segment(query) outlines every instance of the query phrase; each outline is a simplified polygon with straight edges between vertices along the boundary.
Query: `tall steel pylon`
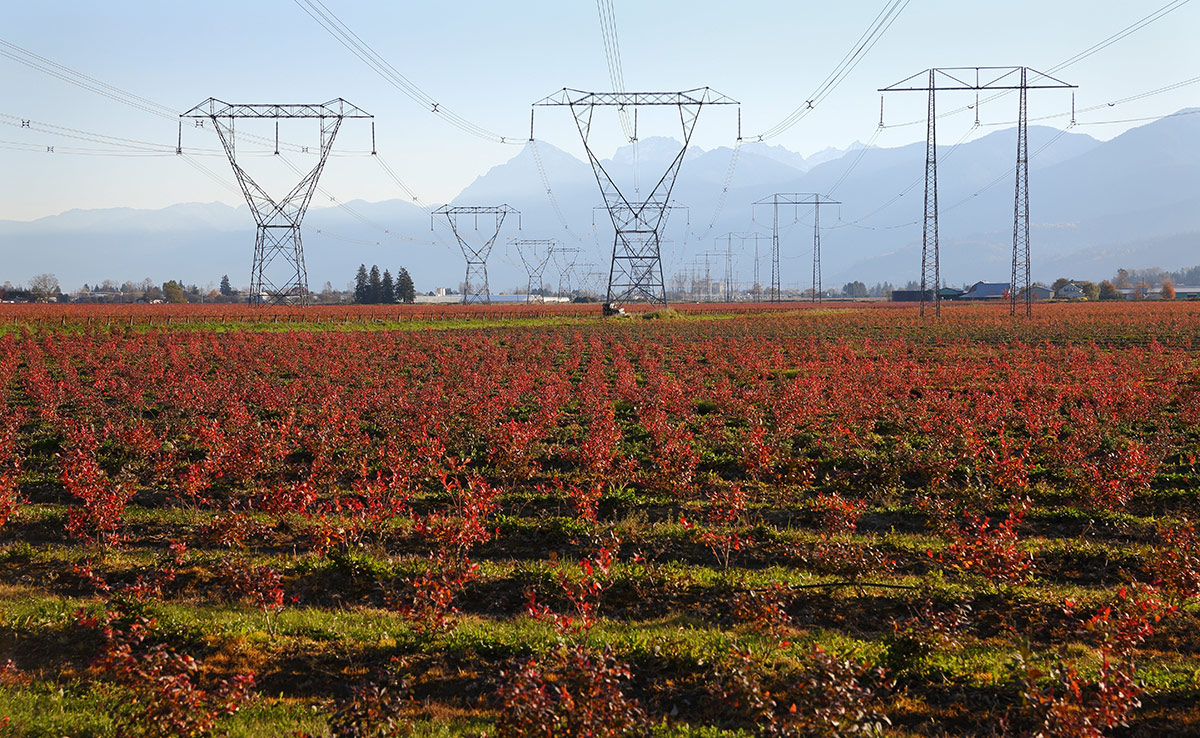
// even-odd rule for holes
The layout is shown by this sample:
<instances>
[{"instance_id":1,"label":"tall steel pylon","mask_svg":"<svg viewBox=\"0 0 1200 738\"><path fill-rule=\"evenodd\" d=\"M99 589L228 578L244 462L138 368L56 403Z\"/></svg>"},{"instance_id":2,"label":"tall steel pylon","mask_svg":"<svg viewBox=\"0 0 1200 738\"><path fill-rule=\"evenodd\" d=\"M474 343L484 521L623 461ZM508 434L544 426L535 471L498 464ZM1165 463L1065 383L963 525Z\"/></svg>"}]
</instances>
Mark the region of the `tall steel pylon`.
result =
<instances>
[{"instance_id":1,"label":"tall steel pylon","mask_svg":"<svg viewBox=\"0 0 1200 738\"><path fill-rule=\"evenodd\" d=\"M303 252L300 227L339 128L345 118L374 118L341 98L322 104L229 104L212 97L182 114L179 118L208 119L213 123L257 226L249 299L250 304L286 304L292 302L307 305L309 298L308 280ZM318 119L320 123L320 150L317 164L281 201L274 201L237 162L234 123L235 119L272 119L276 121L276 139L279 119ZM271 268L278 258L285 264Z\"/></svg>"},{"instance_id":2,"label":"tall steel pylon","mask_svg":"<svg viewBox=\"0 0 1200 738\"><path fill-rule=\"evenodd\" d=\"M924 71L886 88L880 88L879 92L922 91L928 92L927 134L925 188L925 211L923 223L921 298L921 315L925 314L929 276L933 277L932 298L936 315L940 315L940 265L938 245L938 223L935 92L940 91L976 91L976 116L978 117L978 91L1020 91L1019 105L1012 276L1009 289L1010 313L1016 315L1018 298L1024 300L1026 316L1031 313L1029 202L1027 119L1027 94L1029 89L1076 89L1072 85L1030 68L1022 67L987 67L935 68ZM915 80L928 77L923 86ZM1030 74L1036 79L1030 83Z\"/></svg>"},{"instance_id":3,"label":"tall steel pylon","mask_svg":"<svg viewBox=\"0 0 1200 738\"><path fill-rule=\"evenodd\" d=\"M759 301L759 295L752 287L758 286L759 274L759 241L768 238L765 234L756 232L742 233L731 232L715 239L714 243L725 241L726 248L724 252L726 256L727 272L726 276L728 300L732 300L732 294L734 283L732 272L732 242L735 240L739 241L739 251L744 251L746 243L752 240L754 244L753 269L753 284L750 291L754 296L754 301Z\"/></svg>"},{"instance_id":4,"label":"tall steel pylon","mask_svg":"<svg viewBox=\"0 0 1200 738\"><path fill-rule=\"evenodd\" d=\"M770 302L780 302L780 289L781 281L780 268L779 223L778 213L780 206L791 206L810 205L814 207L814 238L813 257L812 298L814 302L819 301L822 288L821 281L821 259L819 213L821 205L842 204L819 194L777 193L752 203L752 207L770 205L773 212L772 239L772 280Z\"/></svg>"},{"instance_id":5,"label":"tall steel pylon","mask_svg":"<svg viewBox=\"0 0 1200 738\"><path fill-rule=\"evenodd\" d=\"M552 251L552 258L559 273L557 293L561 296L570 294L579 256L582 251L579 247L563 247ZM564 292L564 282L567 288Z\"/></svg>"},{"instance_id":6,"label":"tall steel pylon","mask_svg":"<svg viewBox=\"0 0 1200 738\"><path fill-rule=\"evenodd\" d=\"M434 216L444 215L459 244L466 261L466 270L463 288L463 305L477 302L490 303L490 293L487 274L486 261L508 215L520 216L520 212L504 203L498 206L444 206L431 213L431 230ZM480 215L491 215L495 217L493 233L483 243L475 244L470 243L461 235L459 227L459 218L465 216L473 217L475 230L478 230L478 219Z\"/></svg>"},{"instance_id":7,"label":"tall steel pylon","mask_svg":"<svg viewBox=\"0 0 1200 738\"><path fill-rule=\"evenodd\" d=\"M840 202L829 199L819 194L813 194L810 199L814 209L814 226L813 237L814 241L813 252L813 274L812 278L813 292L813 302L822 302L823 296L821 255L820 212L821 205L841 204Z\"/></svg>"},{"instance_id":8,"label":"tall steel pylon","mask_svg":"<svg viewBox=\"0 0 1200 738\"><path fill-rule=\"evenodd\" d=\"M1032 293L1030 282L1030 234L1028 166L1029 162L1027 114L1027 69L1022 66L1019 98L1018 133L1013 242L1012 275L1010 286L1010 315L1016 315L1018 299L1023 299L1026 317L1032 313ZM1021 294L1017 293L1018 285L1024 285Z\"/></svg>"},{"instance_id":9,"label":"tall steel pylon","mask_svg":"<svg viewBox=\"0 0 1200 738\"><path fill-rule=\"evenodd\" d=\"M527 302L532 301L534 285L540 290L542 286L542 275L554 252L561 247L561 242L557 239L524 239L509 242L517 248L518 254L528 274Z\"/></svg>"},{"instance_id":10,"label":"tall steel pylon","mask_svg":"<svg viewBox=\"0 0 1200 738\"><path fill-rule=\"evenodd\" d=\"M606 314L612 314L620 304L642 301L665 305L667 301L662 267L660 230L669 206L670 197L701 109L706 105L726 105L738 103L705 87L681 92L588 92L564 88L560 91L537 102L533 106L566 106L570 108L615 229L614 242L604 309ZM647 106L677 106L684 139L681 148L645 200L627 198L606 170L589 143L594 111L597 106L612 106L622 110ZM636 121L633 138L637 139Z\"/></svg>"}]
</instances>

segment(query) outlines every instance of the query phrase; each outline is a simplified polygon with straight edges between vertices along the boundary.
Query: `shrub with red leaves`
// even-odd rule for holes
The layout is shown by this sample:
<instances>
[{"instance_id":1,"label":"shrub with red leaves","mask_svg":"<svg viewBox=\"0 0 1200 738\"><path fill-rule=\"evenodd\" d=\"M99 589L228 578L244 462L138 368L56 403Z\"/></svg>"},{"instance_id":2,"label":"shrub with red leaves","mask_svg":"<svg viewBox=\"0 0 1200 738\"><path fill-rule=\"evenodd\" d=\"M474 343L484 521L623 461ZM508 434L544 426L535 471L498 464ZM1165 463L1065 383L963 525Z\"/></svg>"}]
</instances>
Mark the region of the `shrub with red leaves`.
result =
<instances>
[{"instance_id":1,"label":"shrub with red leaves","mask_svg":"<svg viewBox=\"0 0 1200 738\"><path fill-rule=\"evenodd\" d=\"M732 613L735 621L747 623L755 629L768 634L777 635L792 622L787 610L792 595L789 588L777 582L773 582L765 587L744 589L735 594Z\"/></svg>"},{"instance_id":2,"label":"shrub with red leaves","mask_svg":"<svg viewBox=\"0 0 1200 738\"><path fill-rule=\"evenodd\" d=\"M724 724L730 727L750 728L757 737L772 738L811 736L827 736L831 738L845 736L880 735L890 720L878 708L879 699L892 688L892 683L884 670L871 664L838 659L816 645L810 654L798 681L774 696L763 684L753 654L747 650L733 648L716 668L709 690L720 705ZM776 698L795 697L783 707Z\"/></svg>"},{"instance_id":3,"label":"shrub with red leaves","mask_svg":"<svg viewBox=\"0 0 1200 738\"><path fill-rule=\"evenodd\" d=\"M739 529L739 523L747 508L747 496L743 488L735 484L727 486L713 486L708 491L708 502L705 518L706 526L696 532L697 539L710 549L722 569L728 569L734 553L753 543L751 538L742 534ZM696 530L696 526L686 518L681 518L681 525L690 530Z\"/></svg>"},{"instance_id":4,"label":"shrub with red leaves","mask_svg":"<svg viewBox=\"0 0 1200 738\"><path fill-rule=\"evenodd\" d=\"M1117 590L1113 603L1098 608L1091 616L1076 616L1074 603L1068 601L1063 609L1067 615L1078 617L1077 624L1081 633L1095 640L1101 663L1097 677L1089 678L1063 655L1046 667L1035 664L1028 653L1018 659L1022 704L1010 719L1018 734L1041 738L1100 738L1113 728L1128 727L1128 719L1139 706L1143 690L1138 681L1134 657L1135 649L1154 633L1155 625L1175 608L1160 599L1157 592L1147 588L1132 590L1123 586Z\"/></svg>"},{"instance_id":5,"label":"shrub with red leaves","mask_svg":"<svg viewBox=\"0 0 1200 738\"><path fill-rule=\"evenodd\" d=\"M2 399L0 399L0 527L4 524L13 513L21 500L18 483L21 472L21 461L23 456L18 447L18 430L24 418L23 412L7 407Z\"/></svg>"},{"instance_id":6,"label":"shrub with red leaves","mask_svg":"<svg viewBox=\"0 0 1200 738\"><path fill-rule=\"evenodd\" d=\"M1200 537L1195 524L1185 519L1180 524L1164 526L1159 532L1159 540L1147 563L1147 569L1154 578L1154 583L1166 596L1179 605L1200 597Z\"/></svg>"},{"instance_id":7,"label":"shrub with red leaves","mask_svg":"<svg viewBox=\"0 0 1200 738\"><path fill-rule=\"evenodd\" d=\"M858 523L867 506L865 501L848 499L835 492L819 494L812 503L812 508L818 515L823 531L828 534L850 534L857 530Z\"/></svg>"},{"instance_id":8,"label":"shrub with red leaves","mask_svg":"<svg viewBox=\"0 0 1200 738\"><path fill-rule=\"evenodd\" d=\"M1034 570L1033 554L1021 548L1017 528L1029 507L1029 500L1023 500L1011 505L1007 519L996 525L992 525L990 518L965 511L961 523L947 526L945 533L949 539L947 550L940 558L956 571L981 577L989 581L1009 585L1023 584L1030 578Z\"/></svg>"},{"instance_id":9,"label":"shrub with red leaves","mask_svg":"<svg viewBox=\"0 0 1200 738\"><path fill-rule=\"evenodd\" d=\"M498 734L501 738L558 738L566 736L583 736L603 738L644 734L648 732L648 724L644 713L637 701L626 696L621 685L631 679L629 667L618 662L609 647L596 651L578 646L562 647L547 655L527 659L500 674Z\"/></svg>"},{"instance_id":10,"label":"shrub with red leaves","mask_svg":"<svg viewBox=\"0 0 1200 738\"><path fill-rule=\"evenodd\" d=\"M441 483L452 499L452 510L447 514L433 514L423 517L414 516L414 532L433 546L424 569L409 580L410 592L406 597L394 598L401 612L412 619L416 628L424 632L444 632L452 625L451 617L455 612L454 599L462 589L477 578L478 566L470 558L470 552L477 545L491 539L493 532L488 526L489 517L495 509L500 490L486 483L482 478L471 476L465 485L443 473Z\"/></svg>"},{"instance_id":11,"label":"shrub with red leaves","mask_svg":"<svg viewBox=\"0 0 1200 738\"><path fill-rule=\"evenodd\" d=\"M1006 721L1010 733L1033 738L1103 738L1112 728L1127 727L1127 717L1141 705L1139 697L1142 691L1135 681L1131 672L1105 658L1096 679L1087 679L1075 666L1060 661L1047 667L1028 666L1024 668L1019 716Z\"/></svg>"},{"instance_id":12,"label":"shrub with red leaves","mask_svg":"<svg viewBox=\"0 0 1200 738\"><path fill-rule=\"evenodd\" d=\"M273 567L248 565L226 558L222 562L218 573L226 587L255 606L264 616L268 632L272 637L278 633L278 617L286 607L289 601L284 590L282 573Z\"/></svg>"},{"instance_id":13,"label":"shrub with red leaves","mask_svg":"<svg viewBox=\"0 0 1200 738\"><path fill-rule=\"evenodd\" d=\"M120 521L127 503L135 490L123 481L113 481L101 468L96 457L99 443L92 428L81 425L70 425L66 431L66 447L61 456L61 480L67 492L81 502L81 506L69 509L67 527L73 535L101 545L114 546L120 542Z\"/></svg>"},{"instance_id":14,"label":"shrub with red leaves","mask_svg":"<svg viewBox=\"0 0 1200 738\"><path fill-rule=\"evenodd\" d=\"M146 640L155 633L156 621L126 606L127 600L112 600L99 616L80 616L80 625L99 631L103 641L102 652L94 667L97 673L118 689L112 716L118 736L144 736L148 738L174 738L178 736L208 736L221 718L233 714L252 699L255 679L251 674L238 674L229 679L202 680L200 665L192 656L177 651L165 643L147 645Z\"/></svg>"},{"instance_id":15,"label":"shrub with red leaves","mask_svg":"<svg viewBox=\"0 0 1200 738\"><path fill-rule=\"evenodd\" d=\"M595 555L579 561L578 576L573 576L562 568L557 569L557 577L560 589L572 606L573 613L557 613L544 605L539 605L533 592L527 593L527 604L526 611L533 619L551 622L560 636L583 634L595 625L601 594L612 585L612 568L616 561L616 553L621 541L615 538L610 542L601 546Z\"/></svg>"}]
</instances>

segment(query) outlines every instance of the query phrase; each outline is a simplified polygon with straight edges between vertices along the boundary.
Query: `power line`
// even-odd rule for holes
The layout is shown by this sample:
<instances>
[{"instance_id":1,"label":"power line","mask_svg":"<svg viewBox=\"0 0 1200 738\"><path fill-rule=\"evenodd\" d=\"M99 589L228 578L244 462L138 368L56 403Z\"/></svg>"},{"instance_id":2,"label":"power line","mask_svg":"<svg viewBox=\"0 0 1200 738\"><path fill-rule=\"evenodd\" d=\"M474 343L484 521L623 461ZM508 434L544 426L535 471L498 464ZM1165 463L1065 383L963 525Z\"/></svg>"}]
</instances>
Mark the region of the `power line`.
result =
<instances>
[{"instance_id":1,"label":"power line","mask_svg":"<svg viewBox=\"0 0 1200 738\"><path fill-rule=\"evenodd\" d=\"M45 153L98 156L162 156L182 154L188 163L219 184L236 192L237 188L195 160L194 156L221 156L218 150L189 148L186 152L180 147L113 136L18 117L0 113L0 123L44 133L87 141L130 151L109 151L57 145L44 146ZM174 109L105 82L4 40L0 40L0 55L89 91L145 112L174 121L180 120ZM280 150L288 150L296 154L308 153L309 147L276 141L260 136L230 131L231 138L273 145L277 148L259 152L249 151L243 155L273 156ZM414 191L403 182L392 167L379 156L374 156L384 171L417 205L428 211ZM351 208L322 189L322 194L355 217L389 235L393 235L385 228L364 218ZM0 149L35 152L43 151L42 146L17 142L0 142ZM369 153L364 151L336 154L342 156ZM290 162L286 162L294 171L298 171ZM354 241L340 236L341 240Z\"/></svg>"},{"instance_id":2,"label":"power line","mask_svg":"<svg viewBox=\"0 0 1200 738\"><path fill-rule=\"evenodd\" d=\"M1162 18L1189 3L1192 0L1172 0L1172 1L1104 40L1070 58L1050 69L1048 73L1053 74L1077 63L1091 56Z\"/></svg>"},{"instance_id":3,"label":"power line","mask_svg":"<svg viewBox=\"0 0 1200 738\"><path fill-rule=\"evenodd\" d=\"M154 115L172 120L177 120L177 112L173 109L116 87L60 64L0 38L0 56L6 57L24 65L118 102Z\"/></svg>"},{"instance_id":4,"label":"power line","mask_svg":"<svg viewBox=\"0 0 1200 738\"><path fill-rule=\"evenodd\" d=\"M121 148L150 153L174 153L174 146L105 135L24 118L0 112L0 124L55 135Z\"/></svg>"},{"instance_id":5,"label":"power line","mask_svg":"<svg viewBox=\"0 0 1200 738\"><path fill-rule=\"evenodd\" d=\"M502 136L474 123L450 110L401 73L358 36L320 0L292 0L295 4L339 42L387 82L418 104L465 132L483 139L506 144L519 144L524 142L523 137Z\"/></svg>"},{"instance_id":6,"label":"power line","mask_svg":"<svg viewBox=\"0 0 1200 738\"><path fill-rule=\"evenodd\" d=\"M1054 74L1087 58L1155 22L1187 4L1190 0L1172 0L1172 1L1134 22L1102 41L1050 68L1048 74ZM970 105L965 106L939 114L939 118L949 117L976 108L983 103L991 102L1008 95L1012 91L1003 91ZM924 118L899 124L893 124L886 127L892 128L905 127L925 123Z\"/></svg>"},{"instance_id":7,"label":"power line","mask_svg":"<svg viewBox=\"0 0 1200 738\"><path fill-rule=\"evenodd\" d=\"M889 0L868 28L830 74L816 89L805 102L795 109L779 123L760 134L748 137L760 142L778 135L789 129L805 117L838 87L841 83L866 56L895 22L911 0Z\"/></svg>"},{"instance_id":8,"label":"power line","mask_svg":"<svg viewBox=\"0 0 1200 738\"><path fill-rule=\"evenodd\" d=\"M621 61L619 40L617 34L615 11L611 0L597 0L596 4L599 17L607 65L611 84L614 92L625 92L625 86ZM636 129L631 125L629 114L624 108L620 108L617 113L626 139L634 144L636 158Z\"/></svg>"}]
</instances>

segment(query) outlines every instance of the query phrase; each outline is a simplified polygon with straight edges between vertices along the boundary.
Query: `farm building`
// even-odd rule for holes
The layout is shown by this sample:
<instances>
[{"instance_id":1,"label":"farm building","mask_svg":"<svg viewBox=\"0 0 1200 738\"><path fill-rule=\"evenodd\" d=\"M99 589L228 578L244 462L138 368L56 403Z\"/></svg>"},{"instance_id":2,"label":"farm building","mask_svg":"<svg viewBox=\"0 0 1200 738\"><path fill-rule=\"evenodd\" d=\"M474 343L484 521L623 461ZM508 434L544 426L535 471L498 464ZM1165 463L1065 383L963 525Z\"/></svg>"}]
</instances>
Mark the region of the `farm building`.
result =
<instances>
[{"instance_id":1,"label":"farm building","mask_svg":"<svg viewBox=\"0 0 1200 738\"><path fill-rule=\"evenodd\" d=\"M1009 298L1009 283L990 283L981 281L976 283L968 288L958 299L963 300L1000 300Z\"/></svg>"}]
</instances>

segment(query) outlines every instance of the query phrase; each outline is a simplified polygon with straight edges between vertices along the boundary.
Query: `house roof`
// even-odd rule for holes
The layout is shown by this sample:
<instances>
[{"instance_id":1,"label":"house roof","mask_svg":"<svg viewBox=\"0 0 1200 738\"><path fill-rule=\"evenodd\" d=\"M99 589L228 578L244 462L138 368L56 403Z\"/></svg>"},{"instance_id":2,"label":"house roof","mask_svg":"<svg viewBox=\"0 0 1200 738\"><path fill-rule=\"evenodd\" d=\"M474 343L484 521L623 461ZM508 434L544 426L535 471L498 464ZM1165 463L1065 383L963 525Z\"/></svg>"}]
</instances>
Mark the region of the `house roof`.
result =
<instances>
[{"instance_id":1,"label":"house roof","mask_svg":"<svg viewBox=\"0 0 1200 738\"><path fill-rule=\"evenodd\" d=\"M1009 290L1009 283L998 283L976 282L961 296L966 299L981 299L1002 298L1006 296Z\"/></svg>"}]
</instances>

